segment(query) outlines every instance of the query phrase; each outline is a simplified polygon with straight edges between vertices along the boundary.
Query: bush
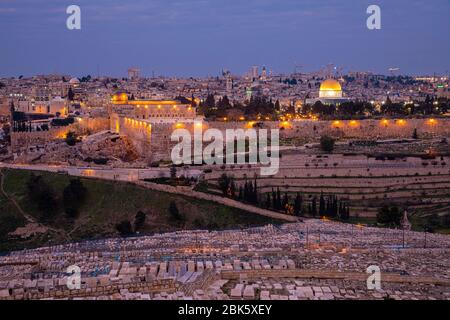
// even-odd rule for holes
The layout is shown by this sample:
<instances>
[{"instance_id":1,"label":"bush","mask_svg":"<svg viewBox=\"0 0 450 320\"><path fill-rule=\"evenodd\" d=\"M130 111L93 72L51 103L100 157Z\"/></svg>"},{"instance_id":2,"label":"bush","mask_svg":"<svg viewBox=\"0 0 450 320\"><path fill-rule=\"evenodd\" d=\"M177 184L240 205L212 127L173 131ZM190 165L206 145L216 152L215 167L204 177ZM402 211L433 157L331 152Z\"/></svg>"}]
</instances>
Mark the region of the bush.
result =
<instances>
[{"instance_id":1,"label":"bush","mask_svg":"<svg viewBox=\"0 0 450 320\"><path fill-rule=\"evenodd\" d=\"M401 225L402 215L398 207L391 207L385 206L381 208L377 214L377 222L384 225L389 226L397 227Z\"/></svg>"},{"instance_id":2,"label":"bush","mask_svg":"<svg viewBox=\"0 0 450 320\"><path fill-rule=\"evenodd\" d=\"M131 225L130 221L126 220L123 220L123 221L116 225L116 229L121 235L122 236L129 236L133 234L132 226Z\"/></svg>"},{"instance_id":3,"label":"bush","mask_svg":"<svg viewBox=\"0 0 450 320\"><path fill-rule=\"evenodd\" d=\"M65 137L65 142L70 146L74 146L77 142L77 136L74 132L70 131L69 133L68 131L66 138Z\"/></svg>"},{"instance_id":4,"label":"bush","mask_svg":"<svg viewBox=\"0 0 450 320\"><path fill-rule=\"evenodd\" d=\"M135 217L134 223L134 227L135 231L137 231L143 227L145 225L146 215L144 212L140 211L138 211Z\"/></svg>"},{"instance_id":5,"label":"bush","mask_svg":"<svg viewBox=\"0 0 450 320\"><path fill-rule=\"evenodd\" d=\"M330 153L334 150L335 140L332 138L328 136L322 136L320 142L320 144L322 151L329 153Z\"/></svg>"},{"instance_id":6,"label":"bush","mask_svg":"<svg viewBox=\"0 0 450 320\"><path fill-rule=\"evenodd\" d=\"M38 176L33 173L29 178L27 182L27 195L30 200L36 204L39 210L42 214L42 218L45 220L52 217L55 213L58 205L56 197L54 192L52 188L43 180L42 176Z\"/></svg>"},{"instance_id":7,"label":"bush","mask_svg":"<svg viewBox=\"0 0 450 320\"><path fill-rule=\"evenodd\" d=\"M201 181L194 187L194 191L203 192L208 192L208 187L209 189L208 182L206 181Z\"/></svg>"},{"instance_id":8,"label":"bush","mask_svg":"<svg viewBox=\"0 0 450 320\"><path fill-rule=\"evenodd\" d=\"M85 199L87 194L87 190L82 183L80 179L74 179L70 181L69 185L64 188L63 193L63 199L65 211L68 216L72 218L76 218L79 212L79 209Z\"/></svg>"},{"instance_id":9,"label":"bush","mask_svg":"<svg viewBox=\"0 0 450 320\"><path fill-rule=\"evenodd\" d=\"M170 217L175 221L179 221L183 220L183 218L179 211L175 202L173 201L171 201L169 205L169 209L168 209Z\"/></svg>"},{"instance_id":10,"label":"bush","mask_svg":"<svg viewBox=\"0 0 450 320\"><path fill-rule=\"evenodd\" d=\"M97 158L93 159L94 164L99 165L106 165L108 160L109 159L103 158Z\"/></svg>"}]
</instances>

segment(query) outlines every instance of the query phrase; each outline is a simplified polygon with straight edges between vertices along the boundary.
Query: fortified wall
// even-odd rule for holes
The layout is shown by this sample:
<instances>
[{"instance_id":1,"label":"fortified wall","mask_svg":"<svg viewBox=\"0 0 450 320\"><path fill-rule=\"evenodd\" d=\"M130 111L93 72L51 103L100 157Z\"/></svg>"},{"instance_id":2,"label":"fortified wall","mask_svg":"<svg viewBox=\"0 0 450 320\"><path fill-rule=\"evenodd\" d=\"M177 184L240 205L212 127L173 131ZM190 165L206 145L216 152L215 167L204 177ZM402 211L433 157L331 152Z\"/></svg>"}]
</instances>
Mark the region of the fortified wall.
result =
<instances>
[{"instance_id":1,"label":"fortified wall","mask_svg":"<svg viewBox=\"0 0 450 320\"><path fill-rule=\"evenodd\" d=\"M411 138L415 128L420 138L428 138L445 136L450 137L450 119L397 119L375 120L370 119L366 120L353 120L321 121L308 120L283 122L276 121L252 122L208 122L209 126L222 130L233 128L242 128L257 127L271 129L281 128L280 136L285 138L300 137L311 139L319 139L322 135L327 135L338 138L373 139L386 139Z\"/></svg>"},{"instance_id":2,"label":"fortified wall","mask_svg":"<svg viewBox=\"0 0 450 320\"><path fill-rule=\"evenodd\" d=\"M110 122L109 118L103 117L99 117L97 118L80 118L73 124L69 126L69 131L73 131L81 135L88 135L105 130L110 130Z\"/></svg>"},{"instance_id":3,"label":"fortified wall","mask_svg":"<svg viewBox=\"0 0 450 320\"><path fill-rule=\"evenodd\" d=\"M110 124L109 119L105 118L83 119L81 119L70 125L61 127L52 127L46 131L20 132L11 132L11 144L12 152L22 152L28 150L28 148L36 146L41 146L52 141L60 140L65 138L68 132L72 131L81 135L92 134L104 130L110 130Z\"/></svg>"},{"instance_id":4,"label":"fortified wall","mask_svg":"<svg viewBox=\"0 0 450 320\"><path fill-rule=\"evenodd\" d=\"M412 138L415 129L420 138L450 137L450 119L404 119L341 121L315 121L311 120L286 122L270 121L258 122L254 121L248 122L204 122L198 127L193 123L149 123L145 121L113 115L111 119L111 130L128 136L135 145L140 155L151 161L170 160L171 149L178 143L170 141L172 132L177 129L187 129L193 136L194 128L205 130L212 128L220 130L225 136L225 129L247 129L251 128L272 129L280 129L280 138L290 138L297 137L317 141L322 135L328 135L336 138L371 139L387 139ZM204 141L203 146L209 144Z\"/></svg>"}]
</instances>

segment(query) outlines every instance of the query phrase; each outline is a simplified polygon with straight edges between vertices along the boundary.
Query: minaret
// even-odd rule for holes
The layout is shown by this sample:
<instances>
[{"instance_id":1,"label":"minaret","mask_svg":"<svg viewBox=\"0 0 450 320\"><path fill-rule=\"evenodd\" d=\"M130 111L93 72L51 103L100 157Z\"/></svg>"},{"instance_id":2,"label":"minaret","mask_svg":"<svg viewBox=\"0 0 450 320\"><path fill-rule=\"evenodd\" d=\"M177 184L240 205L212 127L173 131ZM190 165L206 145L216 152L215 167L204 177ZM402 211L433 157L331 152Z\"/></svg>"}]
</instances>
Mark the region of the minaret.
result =
<instances>
[{"instance_id":1,"label":"minaret","mask_svg":"<svg viewBox=\"0 0 450 320\"><path fill-rule=\"evenodd\" d=\"M231 94L233 89L233 82L232 78L230 74L227 74L226 79L226 90L228 94Z\"/></svg>"},{"instance_id":2,"label":"minaret","mask_svg":"<svg viewBox=\"0 0 450 320\"><path fill-rule=\"evenodd\" d=\"M261 80L266 81L267 79L267 71L265 66L263 66L261 77Z\"/></svg>"},{"instance_id":3,"label":"minaret","mask_svg":"<svg viewBox=\"0 0 450 320\"><path fill-rule=\"evenodd\" d=\"M403 230L407 230L407 231L411 230L411 224L408 219L408 214L406 208L404 211L403 217L401 222L401 226Z\"/></svg>"}]
</instances>

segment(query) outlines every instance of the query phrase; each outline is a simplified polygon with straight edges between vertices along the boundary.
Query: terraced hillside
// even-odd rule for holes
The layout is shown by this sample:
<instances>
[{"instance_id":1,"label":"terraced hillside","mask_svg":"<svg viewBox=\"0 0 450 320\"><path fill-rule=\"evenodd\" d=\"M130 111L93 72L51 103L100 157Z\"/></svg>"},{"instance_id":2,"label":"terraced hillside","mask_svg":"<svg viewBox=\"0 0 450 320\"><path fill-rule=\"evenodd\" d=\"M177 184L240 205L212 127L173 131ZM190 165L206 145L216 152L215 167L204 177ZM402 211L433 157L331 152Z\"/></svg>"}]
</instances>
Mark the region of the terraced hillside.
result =
<instances>
[{"instance_id":1,"label":"terraced hillside","mask_svg":"<svg viewBox=\"0 0 450 320\"><path fill-rule=\"evenodd\" d=\"M258 193L263 194L268 193L279 187L282 193L288 193L293 198L297 192L301 193L307 205L314 196L327 195L335 195L339 198L344 199L350 204L352 214L361 217L374 218L379 208L385 205L395 205L403 208L408 208L408 212L414 216L426 216L435 213L441 216L450 214L450 159L444 156L429 160L425 160L419 157L408 157L389 160L378 160L374 158L361 155L323 155L287 154L282 157L279 171L277 175L269 177L259 176L260 171L257 167L243 166L229 166L213 169L206 177L212 190L218 189L217 180L224 173L234 176L238 185L242 185L246 179L253 179L257 174Z\"/></svg>"}]
</instances>

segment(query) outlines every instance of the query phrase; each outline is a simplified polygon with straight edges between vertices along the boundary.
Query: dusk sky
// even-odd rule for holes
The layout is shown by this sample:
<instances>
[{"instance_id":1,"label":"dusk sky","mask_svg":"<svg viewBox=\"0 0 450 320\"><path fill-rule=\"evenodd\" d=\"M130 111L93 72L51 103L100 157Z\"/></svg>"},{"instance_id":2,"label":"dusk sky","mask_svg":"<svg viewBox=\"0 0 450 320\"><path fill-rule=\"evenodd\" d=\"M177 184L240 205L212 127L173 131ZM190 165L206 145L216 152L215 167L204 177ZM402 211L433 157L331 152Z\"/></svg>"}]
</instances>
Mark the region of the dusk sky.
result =
<instances>
[{"instance_id":1,"label":"dusk sky","mask_svg":"<svg viewBox=\"0 0 450 320\"><path fill-rule=\"evenodd\" d=\"M77 76L102 74L123 77L129 67L135 66L141 69L144 76L158 75L195 76L218 75L224 67L234 74L243 74L253 65L266 66L275 73L291 73L296 65L304 65L303 71L313 71L332 63L347 70L364 70L387 74L388 67L400 67L401 73L416 74L449 73L450 67L450 0L193 0L15 0L0 0L0 76L12 76L57 73ZM371 4L380 5L382 12L382 30L368 30L366 26L367 8ZM67 30L66 25L66 7L72 4L81 6L81 30Z\"/></svg>"}]
</instances>

